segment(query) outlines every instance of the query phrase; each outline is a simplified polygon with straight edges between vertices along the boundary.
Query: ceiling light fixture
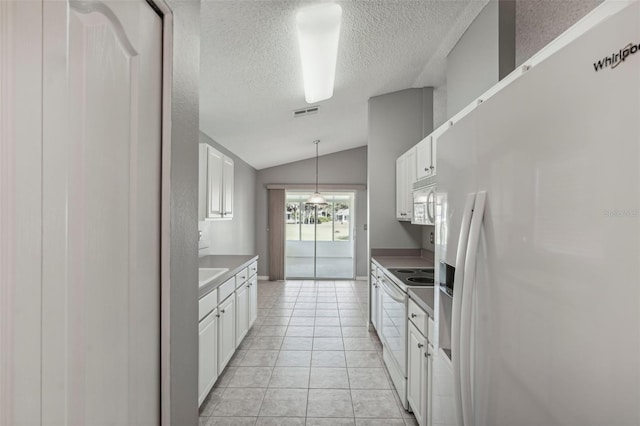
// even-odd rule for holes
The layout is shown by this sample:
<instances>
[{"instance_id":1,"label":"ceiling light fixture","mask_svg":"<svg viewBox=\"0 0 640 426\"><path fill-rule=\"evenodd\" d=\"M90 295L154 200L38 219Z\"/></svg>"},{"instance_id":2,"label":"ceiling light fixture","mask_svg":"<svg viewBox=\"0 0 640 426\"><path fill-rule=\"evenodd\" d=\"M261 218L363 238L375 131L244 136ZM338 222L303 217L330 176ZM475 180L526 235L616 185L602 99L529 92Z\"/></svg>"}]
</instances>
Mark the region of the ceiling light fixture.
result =
<instances>
[{"instance_id":1,"label":"ceiling light fixture","mask_svg":"<svg viewBox=\"0 0 640 426\"><path fill-rule=\"evenodd\" d=\"M318 145L320 142L320 140L314 140L313 142L316 146L316 188L315 193L308 198L305 204L310 204L318 206L323 206L327 205L326 199L319 193L318 188Z\"/></svg>"},{"instance_id":2,"label":"ceiling light fixture","mask_svg":"<svg viewBox=\"0 0 640 426\"><path fill-rule=\"evenodd\" d=\"M305 94L306 103L314 103L328 99L333 96L338 45L342 13L342 8L338 4L330 3L324 3L303 8L297 13L296 22L302 65Z\"/></svg>"}]
</instances>

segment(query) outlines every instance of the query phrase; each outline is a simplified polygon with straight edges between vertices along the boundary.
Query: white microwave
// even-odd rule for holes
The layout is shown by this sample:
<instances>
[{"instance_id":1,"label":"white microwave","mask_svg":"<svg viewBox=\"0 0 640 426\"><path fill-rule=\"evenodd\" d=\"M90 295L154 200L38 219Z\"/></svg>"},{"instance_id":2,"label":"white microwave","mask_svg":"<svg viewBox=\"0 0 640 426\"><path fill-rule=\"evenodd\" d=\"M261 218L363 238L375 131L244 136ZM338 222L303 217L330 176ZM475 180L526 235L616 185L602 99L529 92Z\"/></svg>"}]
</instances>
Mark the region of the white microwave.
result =
<instances>
[{"instance_id":1,"label":"white microwave","mask_svg":"<svg viewBox=\"0 0 640 426\"><path fill-rule=\"evenodd\" d=\"M412 223L422 225L435 225L436 199L436 184L431 184L431 185L415 188L413 192L413 214Z\"/></svg>"}]
</instances>

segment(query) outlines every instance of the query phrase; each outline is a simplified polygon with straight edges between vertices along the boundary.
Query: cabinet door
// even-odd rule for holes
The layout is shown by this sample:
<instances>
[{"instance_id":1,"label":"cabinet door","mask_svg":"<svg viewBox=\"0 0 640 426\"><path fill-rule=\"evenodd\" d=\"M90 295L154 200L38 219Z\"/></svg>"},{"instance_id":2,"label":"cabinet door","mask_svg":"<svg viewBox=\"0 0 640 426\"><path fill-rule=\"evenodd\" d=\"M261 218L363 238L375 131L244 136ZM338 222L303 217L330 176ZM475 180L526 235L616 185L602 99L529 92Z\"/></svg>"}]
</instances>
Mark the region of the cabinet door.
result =
<instances>
[{"instance_id":1,"label":"cabinet door","mask_svg":"<svg viewBox=\"0 0 640 426\"><path fill-rule=\"evenodd\" d=\"M248 284L244 284L243 286L236 290L235 294L236 300L236 346L240 343L247 333L249 326L249 289Z\"/></svg>"},{"instance_id":2,"label":"cabinet door","mask_svg":"<svg viewBox=\"0 0 640 426\"><path fill-rule=\"evenodd\" d=\"M218 314L217 310L214 310L200 322L199 329L199 376L198 385L199 405L203 402L215 382L217 378L218 367L217 362Z\"/></svg>"},{"instance_id":3,"label":"cabinet door","mask_svg":"<svg viewBox=\"0 0 640 426\"><path fill-rule=\"evenodd\" d=\"M371 281L371 285L370 289L371 293L371 322L375 329L378 330L378 314L377 316L378 308L378 292L377 281L374 275L372 274L370 279Z\"/></svg>"},{"instance_id":4,"label":"cabinet door","mask_svg":"<svg viewBox=\"0 0 640 426\"><path fill-rule=\"evenodd\" d=\"M425 426L424 417L426 403L422 388L424 376L428 373L424 369L425 364L424 360L427 349L426 344L426 340L419 332L413 324L409 321L408 334L408 343L407 354L408 358L407 369L408 380L407 385L407 399L413 411L417 421L421 426Z\"/></svg>"},{"instance_id":5,"label":"cabinet door","mask_svg":"<svg viewBox=\"0 0 640 426\"><path fill-rule=\"evenodd\" d=\"M413 184L417 179L417 149L414 147L405 154L405 186L404 209L406 214L405 219L410 220L412 219L413 211Z\"/></svg>"},{"instance_id":6,"label":"cabinet door","mask_svg":"<svg viewBox=\"0 0 640 426\"><path fill-rule=\"evenodd\" d=\"M232 218L233 216L234 184L234 163L232 159L225 156L223 160L223 217L228 218Z\"/></svg>"},{"instance_id":7,"label":"cabinet door","mask_svg":"<svg viewBox=\"0 0 640 426\"><path fill-rule=\"evenodd\" d=\"M436 168L437 153L436 155L437 147L437 139L434 135L432 138L431 136L431 166L430 164L431 172L431 176L435 176L437 167Z\"/></svg>"},{"instance_id":8,"label":"cabinet door","mask_svg":"<svg viewBox=\"0 0 640 426\"><path fill-rule=\"evenodd\" d=\"M236 339L235 338L235 297L232 295L225 300L219 307L219 322L218 351L218 371L221 372L232 357L236 347L235 344Z\"/></svg>"},{"instance_id":9,"label":"cabinet door","mask_svg":"<svg viewBox=\"0 0 640 426\"><path fill-rule=\"evenodd\" d=\"M199 143L199 166L198 170L199 174L198 183L198 220L203 222L207 217L207 201L208 179L207 171L208 151L207 149L208 145L204 143Z\"/></svg>"},{"instance_id":10,"label":"cabinet door","mask_svg":"<svg viewBox=\"0 0 640 426\"><path fill-rule=\"evenodd\" d=\"M423 365L422 369L423 373L421 377L421 401L423 405L421 417L422 417L422 426L431 426L431 407L432 399L431 394L432 372L433 368L432 368L434 348L429 344L428 344L424 353L422 361Z\"/></svg>"},{"instance_id":11,"label":"cabinet door","mask_svg":"<svg viewBox=\"0 0 640 426\"><path fill-rule=\"evenodd\" d=\"M428 177L432 175L432 137L430 136L421 141L417 146L417 179L420 179Z\"/></svg>"},{"instance_id":12,"label":"cabinet door","mask_svg":"<svg viewBox=\"0 0 640 426\"><path fill-rule=\"evenodd\" d=\"M257 277L255 274L251 279L249 283L249 329L254 324L257 318L258 284Z\"/></svg>"},{"instance_id":13,"label":"cabinet door","mask_svg":"<svg viewBox=\"0 0 640 426\"><path fill-rule=\"evenodd\" d=\"M406 200L405 202L406 193L405 188L406 184L405 175L406 177L405 170L406 159L403 155L396 160L396 217L398 220L402 220L406 219L406 214L405 210Z\"/></svg>"},{"instance_id":14,"label":"cabinet door","mask_svg":"<svg viewBox=\"0 0 640 426\"><path fill-rule=\"evenodd\" d=\"M221 218L223 214L223 165L224 163L222 154L216 150L209 146L207 146L207 173L208 177L207 200L207 218Z\"/></svg>"}]
</instances>

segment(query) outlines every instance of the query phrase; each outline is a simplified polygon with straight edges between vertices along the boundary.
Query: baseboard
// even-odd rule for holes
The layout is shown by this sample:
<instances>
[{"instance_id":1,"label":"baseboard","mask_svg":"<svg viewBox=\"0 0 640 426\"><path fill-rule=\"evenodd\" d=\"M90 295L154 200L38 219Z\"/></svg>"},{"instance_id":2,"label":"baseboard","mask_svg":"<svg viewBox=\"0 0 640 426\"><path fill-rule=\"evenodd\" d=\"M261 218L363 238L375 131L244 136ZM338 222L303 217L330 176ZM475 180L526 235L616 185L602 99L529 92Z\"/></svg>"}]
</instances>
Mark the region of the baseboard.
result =
<instances>
[{"instance_id":1,"label":"baseboard","mask_svg":"<svg viewBox=\"0 0 640 426\"><path fill-rule=\"evenodd\" d=\"M259 281L268 281L269 279L269 277L267 276L259 276L257 277Z\"/></svg>"},{"instance_id":2,"label":"baseboard","mask_svg":"<svg viewBox=\"0 0 640 426\"><path fill-rule=\"evenodd\" d=\"M356 280L359 281L367 281L368 279L368 277L366 276L356 276Z\"/></svg>"}]
</instances>

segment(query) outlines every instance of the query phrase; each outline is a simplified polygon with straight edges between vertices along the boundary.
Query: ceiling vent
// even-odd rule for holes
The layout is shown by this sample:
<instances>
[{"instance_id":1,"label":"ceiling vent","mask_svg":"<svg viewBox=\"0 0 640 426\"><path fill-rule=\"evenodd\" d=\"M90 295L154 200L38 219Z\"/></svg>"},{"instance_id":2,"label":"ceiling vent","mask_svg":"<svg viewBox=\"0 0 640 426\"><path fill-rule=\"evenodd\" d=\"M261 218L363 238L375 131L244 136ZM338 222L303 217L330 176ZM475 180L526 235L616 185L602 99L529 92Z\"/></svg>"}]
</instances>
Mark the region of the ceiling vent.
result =
<instances>
[{"instance_id":1,"label":"ceiling vent","mask_svg":"<svg viewBox=\"0 0 640 426\"><path fill-rule=\"evenodd\" d=\"M293 116L296 117L300 117L318 113L319 110L319 106L311 106L313 107L309 107L293 111Z\"/></svg>"}]
</instances>

